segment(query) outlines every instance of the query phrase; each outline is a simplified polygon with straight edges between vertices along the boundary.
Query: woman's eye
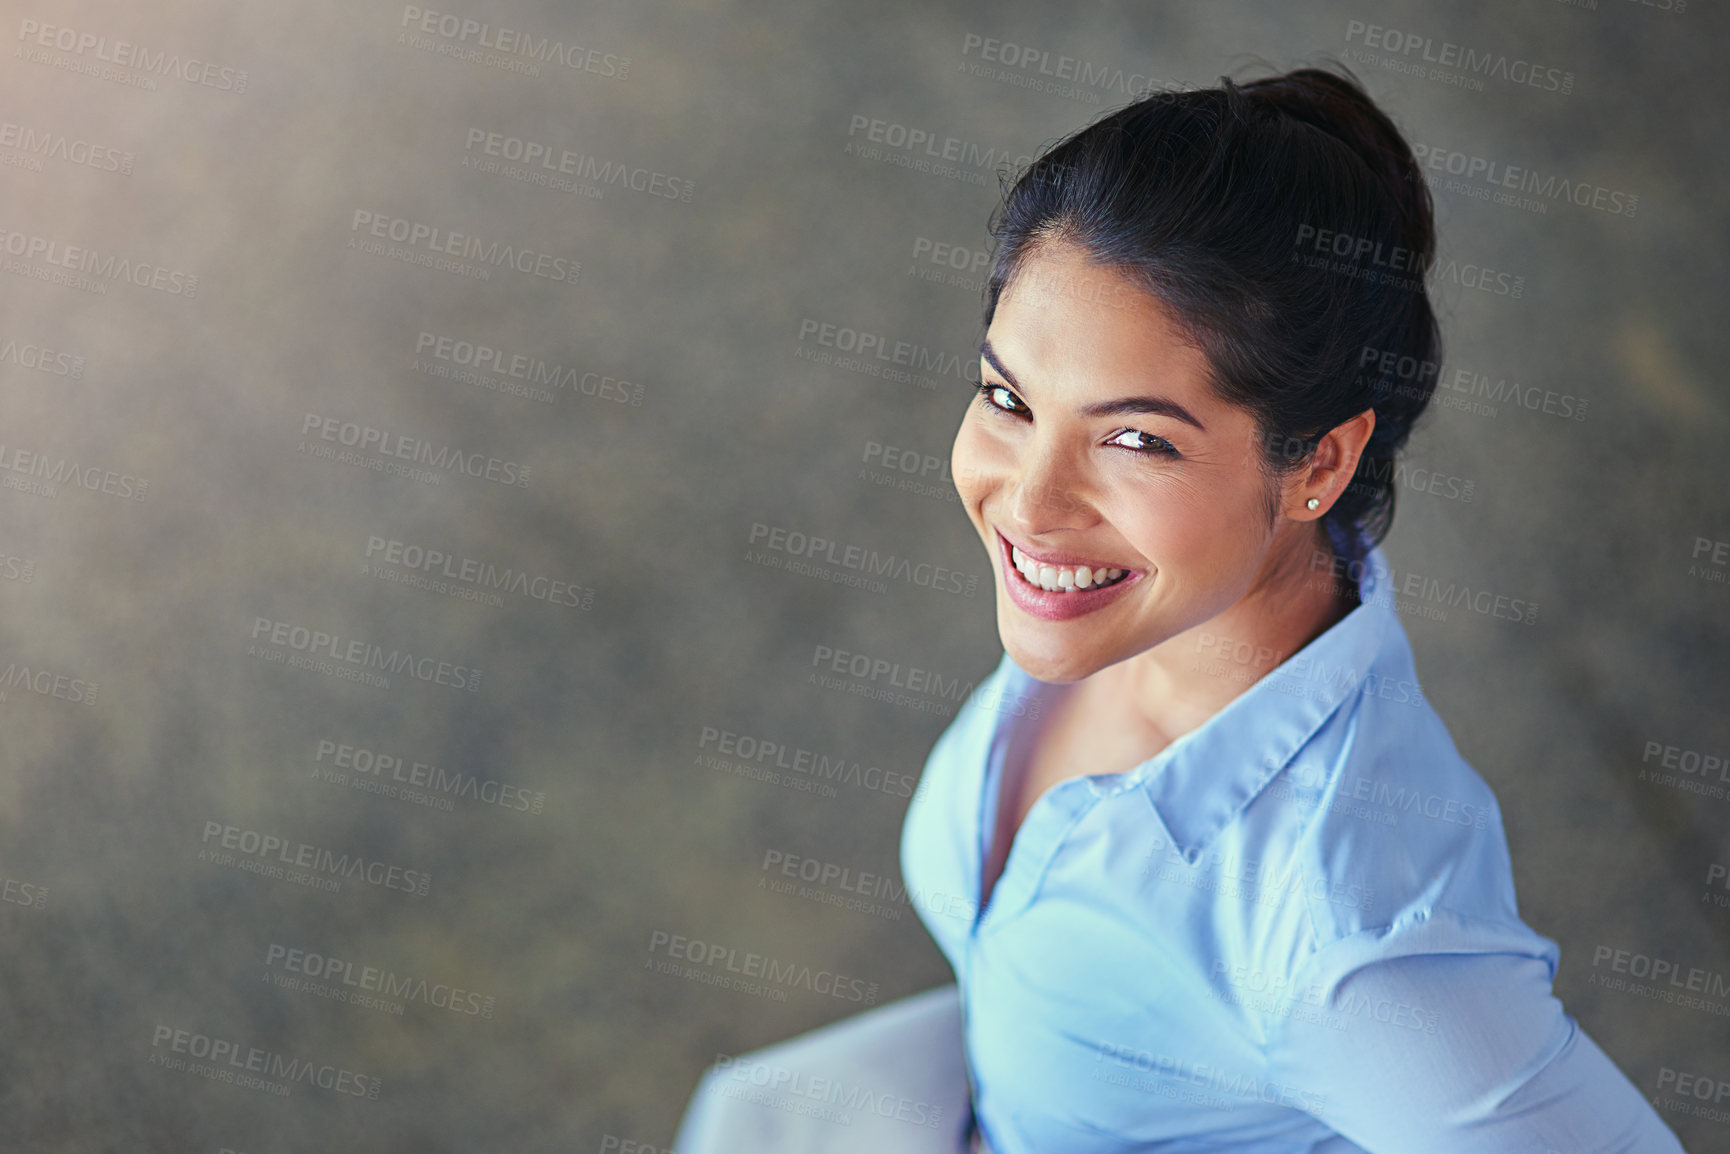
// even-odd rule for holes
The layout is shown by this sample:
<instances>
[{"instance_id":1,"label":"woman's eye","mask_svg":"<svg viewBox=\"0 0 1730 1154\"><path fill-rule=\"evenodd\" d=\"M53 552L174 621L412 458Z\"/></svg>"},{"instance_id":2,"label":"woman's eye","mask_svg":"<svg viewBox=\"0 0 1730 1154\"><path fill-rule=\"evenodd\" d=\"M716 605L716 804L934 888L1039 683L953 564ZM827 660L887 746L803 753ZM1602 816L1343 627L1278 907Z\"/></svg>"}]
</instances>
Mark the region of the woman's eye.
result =
<instances>
[{"instance_id":1,"label":"woman's eye","mask_svg":"<svg viewBox=\"0 0 1730 1154\"><path fill-rule=\"evenodd\" d=\"M1176 451L1169 441L1155 435L1132 429L1125 429L1110 438L1106 443L1142 452L1176 456Z\"/></svg>"},{"instance_id":2,"label":"woman's eye","mask_svg":"<svg viewBox=\"0 0 1730 1154\"><path fill-rule=\"evenodd\" d=\"M1012 414L1025 415L1028 411L1027 406L1012 392L1005 386L982 381L978 386L978 391L989 406Z\"/></svg>"}]
</instances>

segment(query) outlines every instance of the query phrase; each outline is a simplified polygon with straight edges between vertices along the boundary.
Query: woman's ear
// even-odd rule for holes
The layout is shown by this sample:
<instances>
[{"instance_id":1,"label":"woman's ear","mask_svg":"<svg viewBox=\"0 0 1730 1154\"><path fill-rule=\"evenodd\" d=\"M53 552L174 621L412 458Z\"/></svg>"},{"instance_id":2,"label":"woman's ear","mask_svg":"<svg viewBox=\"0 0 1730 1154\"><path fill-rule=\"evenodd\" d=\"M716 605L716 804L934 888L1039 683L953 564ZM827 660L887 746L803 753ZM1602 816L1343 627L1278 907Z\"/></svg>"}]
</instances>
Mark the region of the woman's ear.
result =
<instances>
[{"instance_id":1,"label":"woman's ear","mask_svg":"<svg viewBox=\"0 0 1730 1154\"><path fill-rule=\"evenodd\" d=\"M1290 518L1303 521L1318 519L1325 515L1344 492L1355 472L1358 462L1375 426L1374 409L1367 409L1330 430L1320 438L1308 466L1294 473L1285 483L1281 509Z\"/></svg>"}]
</instances>

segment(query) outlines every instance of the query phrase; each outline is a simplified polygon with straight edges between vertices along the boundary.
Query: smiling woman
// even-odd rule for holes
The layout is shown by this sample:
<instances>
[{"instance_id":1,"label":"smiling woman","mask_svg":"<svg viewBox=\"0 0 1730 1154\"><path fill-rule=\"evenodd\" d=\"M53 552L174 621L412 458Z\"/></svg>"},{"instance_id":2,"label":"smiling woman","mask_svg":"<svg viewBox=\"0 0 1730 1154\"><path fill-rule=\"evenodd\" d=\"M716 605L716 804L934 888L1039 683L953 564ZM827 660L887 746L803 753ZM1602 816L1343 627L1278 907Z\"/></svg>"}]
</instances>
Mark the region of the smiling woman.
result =
<instances>
[{"instance_id":1,"label":"smiling woman","mask_svg":"<svg viewBox=\"0 0 1730 1154\"><path fill-rule=\"evenodd\" d=\"M965 506L997 568L1005 596L999 599L998 625L1008 653L1023 670L1046 682L1075 682L1209 622L1210 631L1248 640L1268 654L1293 652L1350 608L1351 598L1310 580L1312 556L1328 542L1315 536L1314 523L1347 485L1376 419L1370 408L1322 435L1307 468L1280 488L1259 465L1261 434L1254 413L1219 396L1205 355L1160 301L1114 270L1098 266L1080 245L1058 239L1026 254L1011 291L1000 296L984 346L979 393L957 436L952 467ZM1210 715L1234 693L1199 679ZM1194 647L1177 646L1180 666ZM1169 700L1169 694L1145 694L1139 700Z\"/></svg>"},{"instance_id":2,"label":"smiling woman","mask_svg":"<svg viewBox=\"0 0 1730 1154\"><path fill-rule=\"evenodd\" d=\"M958 981L710 1070L678 1135L681 1151L1099 1151L1425 1152L1680 1151L1673 1134L1550 993L1559 950L1519 918L1498 803L1423 696L1378 545L1392 519L1391 466L1430 394L1398 365L1437 363L1440 342L1421 276L1436 247L1427 192L1404 138L1349 76L1306 69L1240 86L1148 96L1059 143L1019 175L997 217L979 387L955 439L952 468L963 505L993 565L1003 659L935 746L905 821L901 858L909 891L969 894L968 918L920 913Z\"/></svg>"}]
</instances>

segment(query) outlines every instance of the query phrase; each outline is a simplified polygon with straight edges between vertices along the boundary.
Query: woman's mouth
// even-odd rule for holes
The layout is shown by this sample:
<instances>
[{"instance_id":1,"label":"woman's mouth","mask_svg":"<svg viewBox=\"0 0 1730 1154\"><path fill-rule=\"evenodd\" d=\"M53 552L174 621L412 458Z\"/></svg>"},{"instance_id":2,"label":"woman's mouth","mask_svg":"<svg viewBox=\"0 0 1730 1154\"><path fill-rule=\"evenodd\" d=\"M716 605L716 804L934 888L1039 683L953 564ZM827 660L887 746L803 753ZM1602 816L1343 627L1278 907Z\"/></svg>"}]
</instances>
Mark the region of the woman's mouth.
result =
<instances>
[{"instance_id":1,"label":"woman's mouth","mask_svg":"<svg viewBox=\"0 0 1730 1154\"><path fill-rule=\"evenodd\" d=\"M1051 621L1064 621L1087 615L1114 602L1151 572L1112 566L1072 556L1061 561L1054 555L1038 559L1020 547L1010 542L999 533L997 537L1002 564L1004 588L1010 603L1031 616Z\"/></svg>"},{"instance_id":2,"label":"woman's mouth","mask_svg":"<svg viewBox=\"0 0 1730 1154\"><path fill-rule=\"evenodd\" d=\"M1054 565L1037 561L1027 555L1018 546L1010 545L1010 554L1014 567L1029 584L1050 593L1067 593L1107 587L1125 579L1129 570L1113 567L1082 565L1078 566Z\"/></svg>"}]
</instances>

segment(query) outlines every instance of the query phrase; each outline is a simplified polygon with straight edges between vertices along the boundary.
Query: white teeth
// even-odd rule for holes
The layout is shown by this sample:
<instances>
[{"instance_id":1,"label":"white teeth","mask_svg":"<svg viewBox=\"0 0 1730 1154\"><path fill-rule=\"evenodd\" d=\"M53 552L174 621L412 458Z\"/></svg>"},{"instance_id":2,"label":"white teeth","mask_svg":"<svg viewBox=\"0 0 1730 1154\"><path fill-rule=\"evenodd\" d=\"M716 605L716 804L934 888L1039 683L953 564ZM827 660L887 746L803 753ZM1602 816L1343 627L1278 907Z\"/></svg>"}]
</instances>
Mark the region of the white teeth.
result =
<instances>
[{"instance_id":1,"label":"white teeth","mask_svg":"<svg viewBox=\"0 0 1730 1154\"><path fill-rule=\"evenodd\" d=\"M1082 566L1074 568L1045 565L1031 559L1016 546L1012 546L1011 552L1013 564L1029 583L1049 592L1067 592L1102 587L1122 579L1127 573L1125 569Z\"/></svg>"}]
</instances>

